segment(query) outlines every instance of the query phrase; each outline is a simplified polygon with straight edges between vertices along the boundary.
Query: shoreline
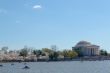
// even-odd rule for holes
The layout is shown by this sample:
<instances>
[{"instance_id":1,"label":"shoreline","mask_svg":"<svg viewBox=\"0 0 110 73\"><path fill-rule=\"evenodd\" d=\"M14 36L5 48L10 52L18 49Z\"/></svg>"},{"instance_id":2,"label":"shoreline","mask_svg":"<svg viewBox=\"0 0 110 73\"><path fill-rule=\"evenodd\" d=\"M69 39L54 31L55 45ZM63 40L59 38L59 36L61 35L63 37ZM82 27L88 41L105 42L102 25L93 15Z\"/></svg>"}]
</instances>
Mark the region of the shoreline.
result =
<instances>
[{"instance_id":1,"label":"shoreline","mask_svg":"<svg viewBox=\"0 0 110 73\"><path fill-rule=\"evenodd\" d=\"M83 62L84 61L107 61L108 60L109 62L110 59L74 59L72 60L58 60L54 61L56 60L46 61L28 61L30 60L26 61L0 61L0 63L12 63L16 62L19 63L32 62L48 62L46 63L51 62L66 62L79 61Z\"/></svg>"}]
</instances>

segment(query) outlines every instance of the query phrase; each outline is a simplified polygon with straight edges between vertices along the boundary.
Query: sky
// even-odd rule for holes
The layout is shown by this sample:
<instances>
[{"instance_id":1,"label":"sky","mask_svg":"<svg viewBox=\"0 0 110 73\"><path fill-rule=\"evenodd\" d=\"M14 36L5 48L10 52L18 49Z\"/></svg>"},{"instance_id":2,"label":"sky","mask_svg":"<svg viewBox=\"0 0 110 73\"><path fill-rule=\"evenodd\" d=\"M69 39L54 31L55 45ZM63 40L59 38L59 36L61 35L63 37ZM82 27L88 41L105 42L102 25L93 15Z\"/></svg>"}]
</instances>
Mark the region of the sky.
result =
<instances>
[{"instance_id":1,"label":"sky","mask_svg":"<svg viewBox=\"0 0 110 73\"><path fill-rule=\"evenodd\" d=\"M25 45L30 47L34 47L38 49L44 48L47 47L49 48L52 45L57 45L57 46L59 50L64 49L71 49L71 47L77 45L75 44L82 40L90 42L93 44L99 45L102 48L100 49L104 49L110 52L110 27L110 0L0 0L0 47L7 46L10 48L8 49L20 49L24 47Z\"/></svg>"}]
</instances>

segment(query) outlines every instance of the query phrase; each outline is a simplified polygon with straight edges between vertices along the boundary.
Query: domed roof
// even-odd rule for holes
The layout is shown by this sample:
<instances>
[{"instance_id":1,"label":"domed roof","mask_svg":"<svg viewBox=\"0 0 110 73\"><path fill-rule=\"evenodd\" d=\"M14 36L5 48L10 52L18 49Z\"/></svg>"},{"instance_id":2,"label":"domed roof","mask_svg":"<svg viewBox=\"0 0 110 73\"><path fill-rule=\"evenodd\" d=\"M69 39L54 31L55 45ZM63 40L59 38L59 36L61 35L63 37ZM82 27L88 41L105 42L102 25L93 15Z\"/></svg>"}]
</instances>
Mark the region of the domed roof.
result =
<instances>
[{"instance_id":1,"label":"domed roof","mask_svg":"<svg viewBox=\"0 0 110 73\"><path fill-rule=\"evenodd\" d=\"M92 44L89 42L85 41L81 41L77 43L76 46L76 47L85 46L90 46Z\"/></svg>"}]
</instances>

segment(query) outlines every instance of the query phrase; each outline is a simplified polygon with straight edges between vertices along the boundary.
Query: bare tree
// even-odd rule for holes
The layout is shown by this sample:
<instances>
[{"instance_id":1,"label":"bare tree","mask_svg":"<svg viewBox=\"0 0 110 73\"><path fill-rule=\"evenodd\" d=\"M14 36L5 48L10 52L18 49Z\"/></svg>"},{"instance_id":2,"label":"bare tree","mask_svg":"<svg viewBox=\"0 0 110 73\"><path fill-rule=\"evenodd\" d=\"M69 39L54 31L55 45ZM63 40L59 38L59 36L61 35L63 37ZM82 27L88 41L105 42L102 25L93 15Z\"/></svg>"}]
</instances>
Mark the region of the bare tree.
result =
<instances>
[{"instance_id":1,"label":"bare tree","mask_svg":"<svg viewBox=\"0 0 110 73\"><path fill-rule=\"evenodd\" d=\"M52 45L51 48L53 51L57 51L58 49L59 48L55 45Z\"/></svg>"},{"instance_id":2,"label":"bare tree","mask_svg":"<svg viewBox=\"0 0 110 73\"><path fill-rule=\"evenodd\" d=\"M5 46L0 49L5 53L3 54L7 54L8 48L9 47Z\"/></svg>"}]
</instances>

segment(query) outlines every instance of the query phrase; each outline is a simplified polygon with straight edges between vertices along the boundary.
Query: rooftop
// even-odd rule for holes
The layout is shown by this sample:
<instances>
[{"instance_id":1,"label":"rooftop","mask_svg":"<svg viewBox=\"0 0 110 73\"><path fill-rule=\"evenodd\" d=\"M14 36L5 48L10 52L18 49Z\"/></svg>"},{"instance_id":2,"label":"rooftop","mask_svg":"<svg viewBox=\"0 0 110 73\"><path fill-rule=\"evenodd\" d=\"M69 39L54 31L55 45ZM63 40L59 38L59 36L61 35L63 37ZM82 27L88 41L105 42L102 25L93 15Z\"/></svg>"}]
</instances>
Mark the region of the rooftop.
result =
<instances>
[{"instance_id":1,"label":"rooftop","mask_svg":"<svg viewBox=\"0 0 110 73\"><path fill-rule=\"evenodd\" d=\"M90 47L91 46L98 47L98 46L90 43L90 42L85 41L81 41L77 43L75 47Z\"/></svg>"}]
</instances>

